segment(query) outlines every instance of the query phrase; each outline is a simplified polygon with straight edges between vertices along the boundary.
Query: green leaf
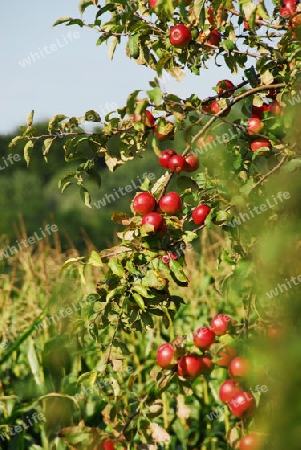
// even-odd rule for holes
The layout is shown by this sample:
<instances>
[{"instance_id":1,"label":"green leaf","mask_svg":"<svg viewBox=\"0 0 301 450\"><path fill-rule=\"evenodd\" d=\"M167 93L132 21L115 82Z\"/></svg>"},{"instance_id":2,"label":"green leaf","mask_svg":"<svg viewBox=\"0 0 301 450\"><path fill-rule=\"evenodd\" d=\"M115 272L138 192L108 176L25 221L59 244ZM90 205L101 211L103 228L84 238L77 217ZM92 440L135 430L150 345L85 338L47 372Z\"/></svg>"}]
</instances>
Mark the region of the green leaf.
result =
<instances>
[{"instance_id":1,"label":"green leaf","mask_svg":"<svg viewBox=\"0 0 301 450\"><path fill-rule=\"evenodd\" d=\"M295 171L297 169L301 168L301 159L293 159L289 161L289 162L284 165L282 171L285 173L287 173Z\"/></svg>"},{"instance_id":2,"label":"green leaf","mask_svg":"<svg viewBox=\"0 0 301 450\"><path fill-rule=\"evenodd\" d=\"M30 161L30 152L29 152L34 146L33 142L32 141L28 141L25 146L24 149L24 158L27 164L27 166L29 165Z\"/></svg>"},{"instance_id":3,"label":"green leaf","mask_svg":"<svg viewBox=\"0 0 301 450\"><path fill-rule=\"evenodd\" d=\"M154 298L154 295L149 293L147 289L144 286L136 284L137 285L134 285L132 289L134 290L143 297L146 298Z\"/></svg>"},{"instance_id":4,"label":"green leaf","mask_svg":"<svg viewBox=\"0 0 301 450\"><path fill-rule=\"evenodd\" d=\"M154 106L160 106L162 102L163 96L161 89L157 86L155 88L149 91L147 91L147 93L149 96L150 101L156 105Z\"/></svg>"},{"instance_id":5,"label":"green leaf","mask_svg":"<svg viewBox=\"0 0 301 450\"><path fill-rule=\"evenodd\" d=\"M134 36L130 36L127 42L126 49L127 56L137 59L139 55L139 35L137 34L132 35Z\"/></svg>"},{"instance_id":6,"label":"green leaf","mask_svg":"<svg viewBox=\"0 0 301 450\"><path fill-rule=\"evenodd\" d=\"M48 130L49 132L57 128L58 128L60 122L66 119L68 117L62 114L58 114L54 116L49 120L48 126Z\"/></svg>"},{"instance_id":7,"label":"green leaf","mask_svg":"<svg viewBox=\"0 0 301 450\"><path fill-rule=\"evenodd\" d=\"M249 67L251 68L245 69L244 73L251 86L253 87L257 86L259 82L258 75L254 67L254 66Z\"/></svg>"},{"instance_id":8,"label":"green leaf","mask_svg":"<svg viewBox=\"0 0 301 450\"><path fill-rule=\"evenodd\" d=\"M147 287L151 287L157 289L163 289L166 285L166 279L160 274L159 273L152 270L148 270L142 280L142 285Z\"/></svg>"},{"instance_id":9,"label":"green leaf","mask_svg":"<svg viewBox=\"0 0 301 450\"><path fill-rule=\"evenodd\" d=\"M262 84L267 85L272 84L274 80L274 78L272 74L269 70L267 70L260 74L261 82Z\"/></svg>"},{"instance_id":10,"label":"green leaf","mask_svg":"<svg viewBox=\"0 0 301 450\"><path fill-rule=\"evenodd\" d=\"M94 110L90 110L86 112L84 117L85 119L85 121L94 122L101 122L101 118L99 114L95 111Z\"/></svg>"},{"instance_id":11,"label":"green leaf","mask_svg":"<svg viewBox=\"0 0 301 450\"><path fill-rule=\"evenodd\" d=\"M121 349L123 355L130 355L131 353L129 349L128 348L125 343L120 340L116 338L115 338L112 343L113 347L116 347Z\"/></svg>"},{"instance_id":12,"label":"green leaf","mask_svg":"<svg viewBox=\"0 0 301 450\"><path fill-rule=\"evenodd\" d=\"M227 211L219 210L216 215L215 217L215 221L220 222L228 220L231 216Z\"/></svg>"},{"instance_id":13,"label":"green leaf","mask_svg":"<svg viewBox=\"0 0 301 450\"><path fill-rule=\"evenodd\" d=\"M95 251L93 250L91 253L90 257L88 261L88 265L89 264L96 267L102 267L103 265L100 255Z\"/></svg>"},{"instance_id":14,"label":"green leaf","mask_svg":"<svg viewBox=\"0 0 301 450\"><path fill-rule=\"evenodd\" d=\"M267 11L264 4L261 2L257 4L256 9L256 15L265 19L269 21L271 20Z\"/></svg>"},{"instance_id":15,"label":"green leaf","mask_svg":"<svg viewBox=\"0 0 301 450\"><path fill-rule=\"evenodd\" d=\"M225 49L226 50L231 52L235 47L235 43L231 40L227 39L222 42L222 44Z\"/></svg>"},{"instance_id":16,"label":"green leaf","mask_svg":"<svg viewBox=\"0 0 301 450\"><path fill-rule=\"evenodd\" d=\"M61 268L61 272L62 272L67 268L72 265L81 261L85 259L85 257L73 257L75 258L71 258L64 262Z\"/></svg>"},{"instance_id":17,"label":"green leaf","mask_svg":"<svg viewBox=\"0 0 301 450\"><path fill-rule=\"evenodd\" d=\"M159 196L165 188L165 187L170 176L169 173L165 173L167 174L162 175L156 182L151 190L151 193L156 196Z\"/></svg>"},{"instance_id":18,"label":"green leaf","mask_svg":"<svg viewBox=\"0 0 301 450\"><path fill-rule=\"evenodd\" d=\"M92 209L91 202L91 198L89 192L84 186L80 186L80 195L85 205L91 209Z\"/></svg>"},{"instance_id":19,"label":"green leaf","mask_svg":"<svg viewBox=\"0 0 301 450\"><path fill-rule=\"evenodd\" d=\"M114 53L116 49L118 41L118 37L117 36L113 36L110 41L109 49L108 54L110 60L114 59L113 58Z\"/></svg>"},{"instance_id":20,"label":"green leaf","mask_svg":"<svg viewBox=\"0 0 301 450\"><path fill-rule=\"evenodd\" d=\"M37 386L42 387L43 384L42 379L42 370L39 363L34 343L32 336L30 336L27 342L27 349L28 347L27 356L28 360L33 376L34 379Z\"/></svg>"},{"instance_id":21,"label":"green leaf","mask_svg":"<svg viewBox=\"0 0 301 450\"><path fill-rule=\"evenodd\" d=\"M65 26L78 25L81 27L85 26L84 25L84 22L82 20L78 19L70 19L69 23L65 24L67 25Z\"/></svg>"},{"instance_id":22,"label":"green leaf","mask_svg":"<svg viewBox=\"0 0 301 450\"><path fill-rule=\"evenodd\" d=\"M146 177L143 182L140 186L140 190L145 191L149 191L150 184L151 182L148 177Z\"/></svg>"},{"instance_id":23,"label":"green leaf","mask_svg":"<svg viewBox=\"0 0 301 450\"><path fill-rule=\"evenodd\" d=\"M261 107L263 105L263 101L261 96L257 95L254 95L253 100L253 105L257 107Z\"/></svg>"},{"instance_id":24,"label":"green leaf","mask_svg":"<svg viewBox=\"0 0 301 450\"><path fill-rule=\"evenodd\" d=\"M10 142L8 146L10 148L11 148L17 144L18 142L19 141L24 139L23 136L17 136L13 138Z\"/></svg>"},{"instance_id":25,"label":"green leaf","mask_svg":"<svg viewBox=\"0 0 301 450\"><path fill-rule=\"evenodd\" d=\"M253 188L253 186L254 182L253 177L250 177L248 181L240 188L240 192L246 195L250 195L249 194Z\"/></svg>"},{"instance_id":26,"label":"green leaf","mask_svg":"<svg viewBox=\"0 0 301 450\"><path fill-rule=\"evenodd\" d=\"M186 231L184 235L183 236L183 240L185 243L189 243L198 238L200 236L197 233L189 231Z\"/></svg>"},{"instance_id":27,"label":"green leaf","mask_svg":"<svg viewBox=\"0 0 301 450\"><path fill-rule=\"evenodd\" d=\"M27 126L30 126L28 127L32 126L32 123L34 115L34 111L33 109L29 115L28 115L26 120Z\"/></svg>"},{"instance_id":28,"label":"green leaf","mask_svg":"<svg viewBox=\"0 0 301 450\"><path fill-rule=\"evenodd\" d=\"M78 6L79 10L81 14L84 13L85 9L89 6L94 4L96 7L97 3L97 2L94 1L96 0L81 0Z\"/></svg>"},{"instance_id":29,"label":"green leaf","mask_svg":"<svg viewBox=\"0 0 301 450\"><path fill-rule=\"evenodd\" d=\"M47 155L55 138L47 138L49 139L45 139L43 145L44 145L43 154L45 156Z\"/></svg>"},{"instance_id":30,"label":"green leaf","mask_svg":"<svg viewBox=\"0 0 301 450\"><path fill-rule=\"evenodd\" d=\"M112 257L114 258L110 258L108 262L108 265L113 274L114 274L121 278L125 276L125 271L123 267L116 257Z\"/></svg>"},{"instance_id":31,"label":"green leaf","mask_svg":"<svg viewBox=\"0 0 301 450\"><path fill-rule=\"evenodd\" d=\"M181 282L181 283L185 283L188 281L186 276L183 271L183 268L180 263L171 259L169 265L170 271L173 273L177 280Z\"/></svg>"},{"instance_id":32,"label":"green leaf","mask_svg":"<svg viewBox=\"0 0 301 450\"><path fill-rule=\"evenodd\" d=\"M135 301L140 308L144 311L146 310L146 309L142 296L137 293L132 293L132 296Z\"/></svg>"},{"instance_id":33,"label":"green leaf","mask_svg":"<svg viewBox=\"0 0 301 450\"><path fill-rule=\"evenodd\" d=\"M249 21L251 15L254 14L255 14L256 9L256 5L250 0L244 0L239 3L241 3L244 14L246 20Z\"/></svg>"},{"instance_id":34,"label":"green leaf","mask_svg":"<svg viewBox=\"0 0 301 450\"><path fill-rule=\"evenodd\" d=\"M144 313L141 313L141 319L144 325L149 327L154 328L154 321L152 315L146 312L142 312Z\"/></svg>"},{"instance_id":35,"label":"green leaf","mask_svg":"<svg viewBox=\"0 0 301 450\"><path fill-rule=\"evenodd\" d=\"M61 188L63 182L66 182L64 181L71 179L69 178L74 178L75 174L76 176L76 171L68 171L68 173L67 171L59 181L58 183L58 187Z\"/></svg>"},{"instance_id":36,"label":"green leaf","mask_svg":"<svg viewBox=\"0 0 301 450\"><path fill-rule=\"evenodd\" d=\"M62 17L58 19L57 19L53 25L52 26L54 27L60 24L62 24L70 21L73 20L71 17Z\"/></svg>"}]
</instances>

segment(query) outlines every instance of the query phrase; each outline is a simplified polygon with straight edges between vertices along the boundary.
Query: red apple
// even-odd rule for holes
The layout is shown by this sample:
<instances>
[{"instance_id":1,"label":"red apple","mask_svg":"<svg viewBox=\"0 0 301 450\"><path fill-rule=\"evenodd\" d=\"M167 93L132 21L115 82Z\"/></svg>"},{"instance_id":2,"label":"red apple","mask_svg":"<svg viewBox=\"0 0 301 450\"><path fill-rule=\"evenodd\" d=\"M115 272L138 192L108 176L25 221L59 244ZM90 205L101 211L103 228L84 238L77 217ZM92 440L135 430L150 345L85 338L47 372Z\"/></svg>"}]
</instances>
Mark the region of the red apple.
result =
<instances>
[{"instance_id":1,"label":"red apple","mask_svg":"<svg viewBox=\"0 0 301 450\"><path fill-rule=\"evenodd\" d=\"M176 154L176 155L171 156L170 160L169 161L169 169L173 172L179 173L180 172L184 169L185 163L185 158L181 155Z\"/></svg>"},{"instance_id":2,"label":"red apple","mask_svg":"<svg viewBox=\"0 0 301 450\"><path fill-rule=\"evenodd\" d=\"M205 43L203 45L204 48L207 49L211 49L210 45L211 46L219 46L219 45L221 41L221 34L217 29L213 29L215 30L212 30L207 38ZM200 33L199 36L202 43L203 36L203 33Z\"/></svg>"},{"instance_id":3,"label":"red apple","mask_svg":"<svg viewBox=\"0 0 301 450\"><path fill-rule=\"evenodd\" d=\"M205 350L206 350L214 343L215 339L215 335L213 331L210 328L206 327L202 327L193 332L193 341L195 346L200 349Z\"/></svg>"},{"instance_id":4,"label":"red apple","mask_svg":"<svg viewBox=\"0 0 301 450\"><path fill-rule=\"evenodd\" d=\"M290 18L296 11L296 8L295 3L293 6L292 1L291 3L287 3L285 7L280 7L280 13L281 17L285 18L286 19Z\"/></svg>"},{"instance_id":5,"label":"red apple","mask_svg":"<svg viewBox=\"0 0 301 450\"><path fill-rule=\"evenodd\" d=\"M279 339L284 336L284 329L276 326L268 326L267 329L267 335L269 339L274 340L275 340L277 343Z\"/></svg>"},{"instance_id":6,"label":"red apple","mask_svg":"<svg viewBox=\"0 0 301 450\"><path fill-rule=\"evenodd\" d=\"M147 214L143 216L142 220L142 224L148 224L153 225L155 233L164 228L164 220L160 213L155 212L151 212Z\"/></svg>"},{"instance_id":7,"label":"red apple","mask_svg":"<svg viewBox=\"0 0 301 450\"><path fill-rule=\"evenodd\" d=\"M277 115L281 114L281 107L279 102L275 101L273 101L273 103L272 101L268 107L269 109L267 110L273 114Z\"/></svg>"},{"instance_id":8,"label":"red apple","mask_svg":"<svg viewBox=\"0 0 301 450\"><path fill-rule=\"evenodd\" d=\"M189 153L185 158L185 162L184 171L188 172L192 172L196 171L199 167L199 158L193 153Z\"/></svg>"},{"instance_id":9,"label":"red apple","mask_svg":"<svg viewBox=\"0 0 301 450\"><path fill-rule=\"evenodd\" d=\"M294 38L295 39L299 41L301 40L301 15L299 14L298 14L291 18L288 28L291 30L292 30L292 34Z\"/></svg>"},{"instance_id":10,"label":"red apple","mask_svg":"<svg viewBox=\"0 0 301 450\"><path fill-rule=\"evenodd\" d=\"M115 447L113 442L109 441L104 441L103 444L103 450L115 450Z\"/></svg>"},{"instance_id":11,"label":"red apple","mask_svg":"<svg viewBox=\"0 0 301 450\"><path fill-rule=\"evenodd\" d=\"M197 146L201 148L205 146L205 147L209 144L215 140L215 136L213 135L208 135L204 138L202 138L202 137L197 140Z\"/></svg>"},{"instance_id":12,"label":"red apple","mask_svg":"<svg viewBox=\"0 0 301 450\"><path fill-rule=\"evenodd\" d=\"M192 218L195 224L200 226L204 224L205 220L209 213L210 213L211 209L208 205L204 204L202 204L193 210L192 214Z\"/></svg>"},{"instance_id":13,"label":"red apple","mask_svg":"<svg viewBox=\"0 0 301 450\"><path fill-rule=\"evenodd\" d=\"M204 367L203 373L206 374L208 374L213 370L214 366L214 365L211 358L208 356L204 355L203 357L202 355L202 360Z\"/></svg>"},{"instance_id":14,"label":"red apple","mask_svg":"<svg viewBox=\"0 0 301 450\"><path fill-rule=\"evenodd\" d=\"M174 357L175 349L172 344L168 343L165 343L160 346L157 351L157 358L156 356L157 363L161 368L166 369L171 369L175 364L175 362L173 362Z\"/></svg>"},{"instance_id":15,"label":"red apple","mask_svg":"<svg viewBox=\"0 0 301 450\"><path fill-rule=\"evenodd\" d=\"M231 362L229 366L229 373L231 377L237 378L239 379L248 375L249 375L251 367L249 360L243 357L240 356L236 356Z\"/></svg>"},{"instance_id":16,"label":"red apple","mask_svg":"<svg viewBox=\"0 0 301 450\"><path fill-rule=\"evenodd\" d=\"M226 80L222 80L217 83L217 87L219 87L218 92L219 95L227 98L232 96L230 95L232 95L234 91L228 92L224 92L234 88L235 87L233 83L229 80L225 79Z\"/></svg>"},{"instance_id":17,"label":"red apple","mask_svg":"<svg viewBox=\"0 0 301 450\"><path fill-rule=\"evenodd\" d=\"M225 403L229 403L233 397L235 395L243 392L243 389L231 379L228 379L221 384L219 391L219 396L222 402Z\"/></svg>"},{"instance_id":18,"label":"red apple","mask_svg":"<svg viewBox=\"0 0 301 450\"><path fill-rule=\"evenodd\" d=\"M141 214L143 215L154 211L156 205L156 201L154 197L150 193L146 192L142 192L137 195L134 199L133 204L133 208L136 213Z\"/></svg>"},{"instance_id":19,"label":"red apple","mask_svg":"<svg viewBox=\"0 0 301 450\"><path fill-rule=\"evenodd\" d=\"M277 94L277 90L275 89L271 89L268 91L268 95L267 93L266 97L274 100L276 98Z\"/></svg>"},{"instance_id":20,"label":"red apple","mask_svg":"<svg viewBox=\"0 0 301 450\"><path fill-rule=\"evenodd\" d=\"M179 212L182 208L182 202L180 197L178 193L174 192L169 192L169 193L163 196L159 202L159 206L161 211L168 214L173 214Z\"/></svg>"},{"instance_id":21,"label":"red apple","mask_svg":"<svg viewBox=\"0 0 301 450\"><path fill-rule=\"evenodd\" d=\"M192 38L191 32L187 26L183 24L178 24L172 27L171 26L169 38L171 43L174 47L181 48L186 48L189 44L191 42Z\"/></svg>"},{"instance_id":22,"label":"red apple","mask_svg":"<svg viewBox=\"0 0 301 450\"><path fill-rule=\"evenodd\" d=\"M221 367L228 367L233 359L238 355L238 351L234 348L227 345L226 345L218 352L217 356L219 356L220 360L219 358L215 363Z\"/></svg>"},{"instance_id":23,"label":"red apple","mask_svg":"<svg viewBox=\"0 0 301 450\"><path fill-rule=\"evenodd\" d=\"M163 150L160 157L159 156L158 160L161 166L165 168L169 168L169 163L170 157L176 154L176 152L172 149L168 148L168 149Z\"/></svg>"},{"instance_id":24,"label":"red apple","mask_svg":"<svg viewBox=\"0 0 301 450\"><path fill-rule=\"evenodd\" d=\"M161 259L162 261L165 265L169 266L170 260L170 256L167 254L163 255L162 255Z\"/></svg>"},{"instance_id":25,"label":"red apple","mask_svg":"<svg viewBox=\"0 0 301 450\"><path fill-rule=\"evenodd\" d=\"M218 114L221 110L218 101L214 101L206 105L202 106L203 111L208 113L211 114ZM227 116L230 112L231 111L231 107L229 107L219 116L223 117Z\"/></svg>"},{"instance_id":26,"label":"red apple","mask_svg":"<svg viewBox=\"0 0 301 450\"><path fill-rule=\"evenodd\" d=\"M177 261L179 257L178 254L172 251L167 251L169 252L162 256L162 262L168 266L170 266L169 265L171 259L175 261Z\"/></svg>"},{"instance_id":27,"label":"red apple","mask_svg":"<svg viewBox=\"0 0 301 450\"><path fill-rule=\"evenodd\" d=\"M151 112L147 110L146 110L145 114L146 114L145 124L146 126L151 128L154 127L155 123L155 119Z\"/></svg>"},{"instance_id":28,"label":"red apple","mask_svg":"<svg viewBox=\"0 0 301 450\"><path fill-rule=\"evenodd\" d=\"M219 314L212 319L211 324L211 328L215 334L216 335L222 335L226 333L230 324L231 320L231 317L225 314Z\"/></svg>"},{"instance_id":29,"label":"red apple","mask_svg":"<svg viewBox=\"0 0 301 450\"><path fill-rule=\"evenodd\" d=\"M261 148L266 147L271 148L271 143L268 139L262 138L255 138L251 143L251 148L252 152L255 152Z\"/></svg>"},{"instance_id":30,"label":"red apple","mask_svg":"<svg viewBox=\"0 0 301 450\"><path fill-rule=\"evenodd\" d=\"M269 105L265 104L261 105L263 106L258 107L254 105L252 105L252 117L257 117L255 118L261 119L263 117L264 111L268 111L269 109Z\"/></svg>"},{"instance_id":31,"label":"red apple","mask_svg":"<svg viewBox=\"0 0 301 450\"><path fill-rule=\"evenodd\" d=\"M194 354L190 354L192 355L186 355L180 358L178 362L178 375L188 380L191 380L203 373L206 368L204 364L202 356Z\"/></svg>"},{"instance_id":32,"label":"red apple","mask_svg":"<svg viewBox=\"0 0 301 450\"><path fill-rule=\"evenodd\" d=\"M259 450L261 446L261 441L258 435L254 433L252 433L245 436L240 440L239 445L239 450Z\"/></svg>"},{"instance_id":33,"label":"red apple","mask_svg":"<svg viewBox=\"0 0 301 450\"><path fill-rule=\"evenodd\" d=\"M256 403L255 399L251 393L247 392L239 392L233 396L229 404L229 408L232 414L237 417L243 419L248 417L252 415L255 411L256 407Z\"/></svg>"},{"instance_id":34,"label":"red apple","mask_svg":"<svg viewBox=\"0 0 301 450\"><path fill-rule=\"evenodd\" d=\"M145 126L149 128L153 128L155 124L155 119L151 112L147 110L146 109L145 114L138 114L140 115L134 114L133 121L139 121L143 122Z\"/></svg>"},{"instance_id":35,"label":"red apple","mask_svg":"<svg viewBox=\"0 0 301 450\"><path fill-rule=\"evenodd\" d=\"M259 118L253 117L248 120L248 134L251 135L257 134L260 132L264 125Z\"/></svg>"}]
</instances>

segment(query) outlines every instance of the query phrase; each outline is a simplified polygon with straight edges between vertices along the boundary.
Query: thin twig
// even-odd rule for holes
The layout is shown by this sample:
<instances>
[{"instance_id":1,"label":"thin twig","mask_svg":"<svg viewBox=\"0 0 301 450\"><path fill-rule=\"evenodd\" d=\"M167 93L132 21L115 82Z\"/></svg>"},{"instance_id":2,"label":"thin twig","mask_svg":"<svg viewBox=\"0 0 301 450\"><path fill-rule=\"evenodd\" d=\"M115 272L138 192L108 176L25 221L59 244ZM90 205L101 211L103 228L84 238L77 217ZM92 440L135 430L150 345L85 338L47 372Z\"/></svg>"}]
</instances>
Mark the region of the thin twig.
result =
<instances>
[{"instance_id":1,"label":"thin twig","mask_svg":"<svg viewBox=\"0 0 301 450\"><path fill-rule=\"evenodd\" d=\"M282 166L287 159L287 156L285 155L276 166L273 167L267 174L263 175L259 181L252 187L252 191L253 190L259 185L265 181L268 177Z\"/></svg>"}]
</instances>

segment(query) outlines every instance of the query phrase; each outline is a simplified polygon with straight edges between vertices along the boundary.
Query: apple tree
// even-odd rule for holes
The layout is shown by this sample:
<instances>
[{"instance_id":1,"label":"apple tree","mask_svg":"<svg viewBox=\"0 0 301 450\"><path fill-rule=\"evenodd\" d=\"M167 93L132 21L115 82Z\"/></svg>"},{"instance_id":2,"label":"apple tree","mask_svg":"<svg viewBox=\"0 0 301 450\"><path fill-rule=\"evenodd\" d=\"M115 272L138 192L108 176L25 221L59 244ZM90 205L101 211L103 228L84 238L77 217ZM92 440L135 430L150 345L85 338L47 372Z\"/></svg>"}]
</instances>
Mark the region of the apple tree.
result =
<instances>
[{"instance_id":1,"label":"apple tree","mask_svg":"<svg viewBox=\"0 0 301 450\"><path fill-rule=\"evenodd\" d=\"M273 235L280 236L279 217L284 224L290 213L289 196L279 182L297 178L300 167L300 128L298 124L300 73L301 8L296 0L276 1L272 4L250 1L158 0L108 1L99 5L97 0L83 0L79 4L80 18L62 17L54 25L89 27L97 32L97 45L107 44L110 60L124 41L127 55L133 62L153 69L155 76L146 92L137 90L128 95L127 104L101 118L96 111L89 110L80 117L67 117L60 113L49 120L47 135L38 135L30 113L20 135L12 139L11 147L21 140L24 144L24 158L30 163L36 142L43 140L45 161L54 141L60 140L67 161L79 160L78 169L66 173L59 182L61 191L76 184L87 207L91 208L91 199L85 181L93 179L99 187L102 182L94 164L102 158L111 172L150 151L164 170L157 180L144 179L131 204L132 214L115 211L112 220L124 227L118 234L119 245L93 253L88 259L68 261L66 265L74 263L84 276L83 267L90 265L100 271L99 281L93 293L94 308L89 318L89 333L97 342L105 329L111 339L103 362L103 372L89 372L91 382L110 374L114 384L114 361L131 355L131 338L161 326L166 340L156 351L157 361L133 361L138 370L130 376L127 389L102 392L106 402L106 432L78 425L61 431L65 441L73 442L74 434L83 432L95 437L94 444L109 440L118 448L169 443L169 448L236 449L274 448L275 442L256 425L256 416L268 408L262 389L250 389L267 383L259 381L269 376L251 361L252 341L261 338L272 338L280 332L279 323L283 311L278 302L266 302L256 283L271 262L265 257L262 234L252 224L268 227ZM190 337L175 334L173 325L179 311L190 300L182 294L190 283L185 257L187 249L206 231L216 230L224 238L225 246L219 254L216 262L222 274L216 285L216 308L201 309L204 322ZM240 79L239 84L224 78L213 89L213 94L203 100L194 94L186 99L163 91L160 80L166 73L180 82L188 71L200 77L210 61L211 67L226 67ZM222 419L213 420L209 413L220 400L224 404ZM261 280L266 289L276 286L279 275L277 267L272 277ZM85 10L95 9L95 21L85 22ZM289 245L294 246L295 234Z\"/></svg>"}]
</instances>

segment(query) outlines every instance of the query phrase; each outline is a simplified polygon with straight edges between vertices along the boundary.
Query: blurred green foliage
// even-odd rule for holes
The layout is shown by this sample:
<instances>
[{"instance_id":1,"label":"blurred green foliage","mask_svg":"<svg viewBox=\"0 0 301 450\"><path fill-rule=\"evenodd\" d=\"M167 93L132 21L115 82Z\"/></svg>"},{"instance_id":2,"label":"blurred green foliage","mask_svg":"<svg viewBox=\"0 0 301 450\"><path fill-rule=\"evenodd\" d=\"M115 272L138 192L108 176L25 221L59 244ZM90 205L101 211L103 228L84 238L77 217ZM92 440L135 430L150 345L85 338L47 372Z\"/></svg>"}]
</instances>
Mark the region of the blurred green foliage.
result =
<instances>
[{"instance_id":1,"label":"blurred green foliage","mask_svg":"<svg viewBox=\"0 0 301 450\"><path fill-rule=\"evenodd\" d=\"M62 195L58 187L58 180L68 170L76 170L77 162L67 164L64 159L63 139L57 139L48 157L48 164L44 159L42 153L42 145L38 144L31 156L31 160L28 169L23 157L23 149L18 145L9 150L8 144L16 132L11 135L0 136L0 165L3 169L0 173L0 189L2 193L0 200L1 216L0 235L6 234L9 242L15 241L21 218L23 217L26 229L29 236L45 224L55 223L58 227L63 250L74 246L82 252L86 249L85 240L90 240L99 249L110 246L114 241L114 236L119 227L111 221L111 216L114 211L122 211L129 212L132 199L140 184L139 180L145 172L159 176L165 172L157 163L157 158L149 148L143 156L128 162L126 166L120 167L116 172L110 173L103 160L99 158L95 166L102 179L102 185L99 190L92 181L88 186L92 196L92 209L87 208L80 197L78 189L74 185L69 187ZM20 159L13 161L12 165L8 159L9 154L20 155ZM41 124L36 127L40 133L46 133L46 125ZM127 185L132 185L132 192L126 193L123 188ZM122 188L122 195L117 188Z\"/></svg>"}]
</instances>

